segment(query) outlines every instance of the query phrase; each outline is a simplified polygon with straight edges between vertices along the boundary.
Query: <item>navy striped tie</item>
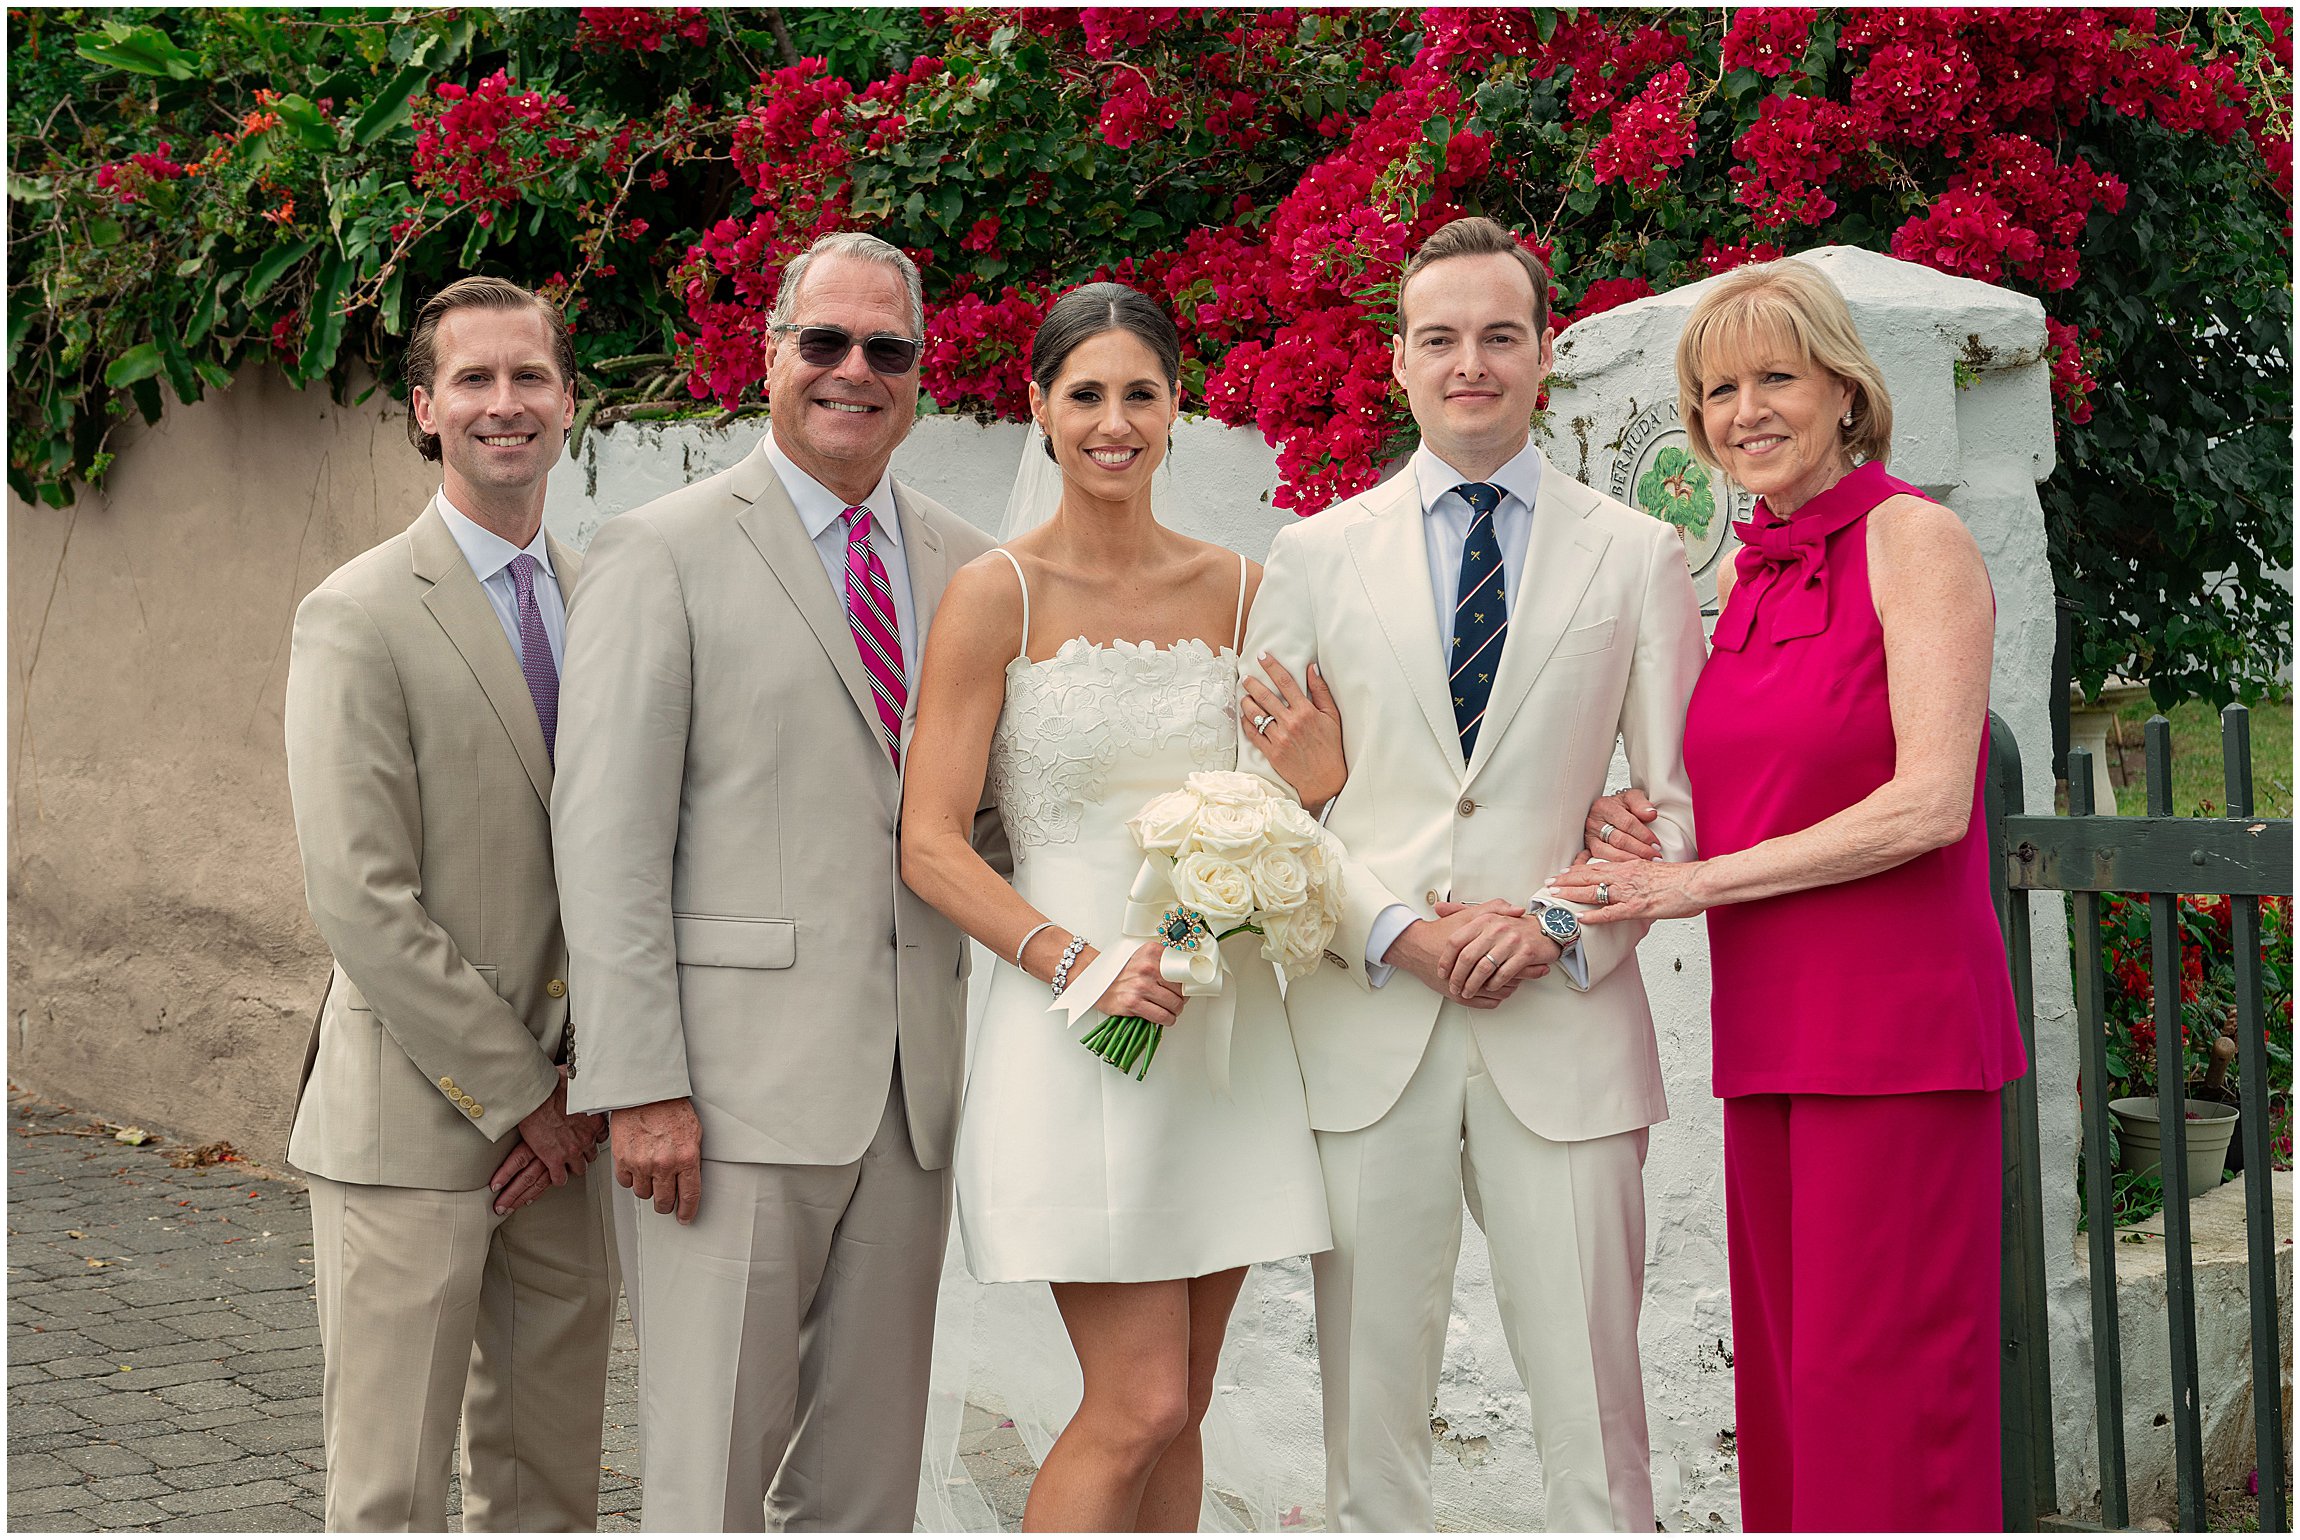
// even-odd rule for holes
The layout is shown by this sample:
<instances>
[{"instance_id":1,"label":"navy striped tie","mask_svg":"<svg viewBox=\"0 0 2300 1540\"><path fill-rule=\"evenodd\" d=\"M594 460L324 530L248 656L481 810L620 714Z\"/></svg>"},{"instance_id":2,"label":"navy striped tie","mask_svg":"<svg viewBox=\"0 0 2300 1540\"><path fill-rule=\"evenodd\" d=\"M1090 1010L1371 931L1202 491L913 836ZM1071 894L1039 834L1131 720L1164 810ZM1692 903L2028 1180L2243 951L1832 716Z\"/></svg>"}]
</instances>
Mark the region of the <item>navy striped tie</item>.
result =
<instances>
[{"instance_id":1,"label":"navy striped tie","mask_svg":"<svg viewBox=\"0 0 2300 1540\"><path fill-rule=\"evenodd\" d=\"M1507 621L1503 560L1492 517L1503 496L1502 489L1487 483L1466 483L1453 489L1474 511L1463 553L1451 634L1451 693L1465 763L1471 755L1492 689L1492 681L1502 650Z\"/></svg>"}]
</instances>

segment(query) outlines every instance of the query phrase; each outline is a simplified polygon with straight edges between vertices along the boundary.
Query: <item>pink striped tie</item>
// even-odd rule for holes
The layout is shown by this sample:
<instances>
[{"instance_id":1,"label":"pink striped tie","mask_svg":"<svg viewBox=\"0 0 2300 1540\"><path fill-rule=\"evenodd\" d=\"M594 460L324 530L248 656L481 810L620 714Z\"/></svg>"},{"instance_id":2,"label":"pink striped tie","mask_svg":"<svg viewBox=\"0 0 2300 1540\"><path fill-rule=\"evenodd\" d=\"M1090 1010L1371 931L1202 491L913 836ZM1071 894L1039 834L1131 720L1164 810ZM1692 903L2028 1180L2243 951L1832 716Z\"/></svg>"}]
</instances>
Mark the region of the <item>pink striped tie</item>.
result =
<instances>
[{"instance_id":1,"label":"pink striped tie","mask_svg":"<svg viewBox=\"0 0 2300 1540\"><path fill-rule=\"evenodd\" d=\"M862 664L869 675L882 732L895 765L900 768L900 731L907 695L902 664L902 652L886 570L870 541L872 514L866 506L847 507L846 608Z\"/></svg>"}]
</instances>

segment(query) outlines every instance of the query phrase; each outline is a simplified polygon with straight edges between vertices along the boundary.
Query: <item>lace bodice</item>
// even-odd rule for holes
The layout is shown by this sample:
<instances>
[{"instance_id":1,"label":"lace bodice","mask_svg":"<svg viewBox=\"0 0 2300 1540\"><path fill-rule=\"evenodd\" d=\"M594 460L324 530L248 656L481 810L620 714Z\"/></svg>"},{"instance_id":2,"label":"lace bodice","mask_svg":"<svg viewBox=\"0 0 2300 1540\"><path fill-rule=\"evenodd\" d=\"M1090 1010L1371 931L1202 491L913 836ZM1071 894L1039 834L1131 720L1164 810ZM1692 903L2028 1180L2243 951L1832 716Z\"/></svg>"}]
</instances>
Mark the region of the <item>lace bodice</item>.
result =
<instances>
[{"instance_id":1,"label":"lace bodice","mask_svg":"<svg viewBox=\"0 0 2300 1540\"><path fill-rule=\"evenodd\" d=\"M1066 642L1045 661L1016 658L1007 667L1004 705L990 746L988 779L1018 863L1039 846L1077 841L1085 808L1118 799L1110 821L1121 824L1153 795L1177 787L1192 770L1230 770L1236 765L1238 668L1235 653L1192 638L1168 647L1125 641L1097 645L1081 637Z\"/></svg>"}]
</instances>

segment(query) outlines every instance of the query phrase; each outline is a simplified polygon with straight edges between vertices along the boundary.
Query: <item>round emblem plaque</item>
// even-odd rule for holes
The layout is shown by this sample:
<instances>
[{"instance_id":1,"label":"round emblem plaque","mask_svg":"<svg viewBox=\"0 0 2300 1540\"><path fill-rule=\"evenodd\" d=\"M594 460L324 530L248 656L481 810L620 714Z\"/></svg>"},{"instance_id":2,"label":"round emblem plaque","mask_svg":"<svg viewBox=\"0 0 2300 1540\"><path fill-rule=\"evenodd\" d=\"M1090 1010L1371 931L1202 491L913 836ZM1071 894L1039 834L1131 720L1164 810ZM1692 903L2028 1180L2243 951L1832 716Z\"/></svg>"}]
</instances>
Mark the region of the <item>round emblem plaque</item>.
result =
<instances>
[{"instance_id":1,"label":"round emblem plaque","mask_svg":"<svg viewBox=\"0 0 2300 1540\"><path fill-rule=\"evenodd\" d=\"M1733 541L1729 524L1750 518L1754 497L1693 456L1673 399L1641 409L1628 423L1617 440L1608 491L1612 497L1676 527L1705 612L1715 614L1716 570Z\"/></svg>"}]
</instances>

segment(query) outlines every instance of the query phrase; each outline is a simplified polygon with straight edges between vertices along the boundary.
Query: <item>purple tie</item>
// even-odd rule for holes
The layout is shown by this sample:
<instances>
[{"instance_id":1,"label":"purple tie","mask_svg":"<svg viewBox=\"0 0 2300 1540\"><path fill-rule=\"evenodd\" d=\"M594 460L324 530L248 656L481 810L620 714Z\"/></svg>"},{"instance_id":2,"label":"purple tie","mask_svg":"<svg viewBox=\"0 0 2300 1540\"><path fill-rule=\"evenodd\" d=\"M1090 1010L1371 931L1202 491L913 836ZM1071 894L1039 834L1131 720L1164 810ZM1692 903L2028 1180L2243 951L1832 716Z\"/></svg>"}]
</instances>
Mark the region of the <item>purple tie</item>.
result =
<instances>
[{"instance_id":1,"label":"purple tie","mask_svg":"<svg viewBox=\"0 0 2300 1540\"><path fill-rule=\"evenodd\" d=\"M510 564L517 600L517 625L521 657L521 669L534 704L548 753L555 764L555 736L559 682L534 590L535 577L540 565L534 556L521 552Z\"/></svg>"}]
</instances>

